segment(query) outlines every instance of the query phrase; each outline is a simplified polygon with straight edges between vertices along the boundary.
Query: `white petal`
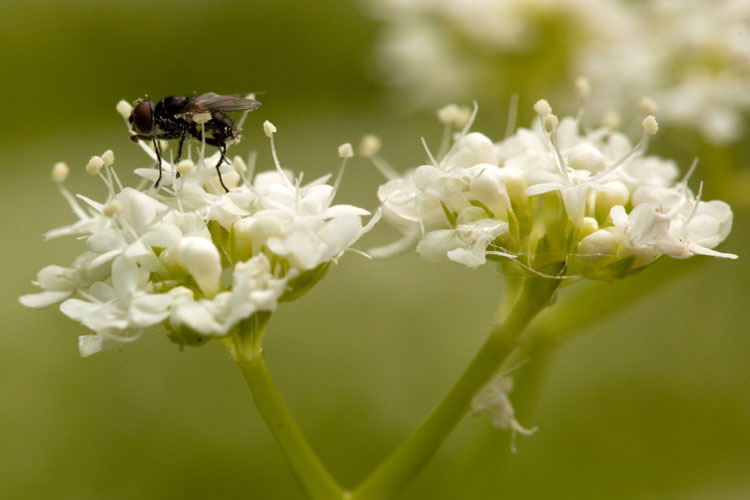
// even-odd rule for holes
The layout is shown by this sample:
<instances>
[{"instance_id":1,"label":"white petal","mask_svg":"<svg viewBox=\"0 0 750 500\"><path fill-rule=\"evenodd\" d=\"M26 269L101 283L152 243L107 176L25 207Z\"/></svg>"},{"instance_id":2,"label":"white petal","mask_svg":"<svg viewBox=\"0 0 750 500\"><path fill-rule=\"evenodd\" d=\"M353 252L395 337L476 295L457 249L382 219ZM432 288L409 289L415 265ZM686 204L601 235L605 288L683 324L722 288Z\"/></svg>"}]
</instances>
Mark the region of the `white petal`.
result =
<instances>
[{"instance_id":1,"label":"white petal","mask_svg":"<svg viewBox=\"0 0 750 500\"><path fill-rule=\"evenodd\" d=\"M62 301L66 299L72 295L73 291L46 291L34 294L27 294L20 297L19 300L22 305L33 308L43 308Z\"/></svg>"},{"instance_id":2,"label":"white petal","mask_svg":"<svg viewBox=\"0 0 750 500\"><path fill-rule=\"evenodd\" d=\"M122 237L119 231L113 228L105 228L95 233L86 240L86 247L91 251L98 254L102 254L121 247L124 242Z\"/></svg>"},{"instance_id":3,"label":"white petal","mask_svg":"<svg viewBox=\"0 0 750 500\"><path fill-rule=\"evenodd\" d=\"M98 352L114 347L117 343L110 340L109 343L103 335L99 334L91 334L89 335L79 336L78 348L80 357L87 357Z\"/></svg>"},{"instance_id":4,"label":"white petal","mask_svg":"<svg viewBox=\"0 0 750 500\"><path fill-rule=\"evenodd\" d=\"M51 265L41 269L37 274L36 284L46 290L55 291L69 291L75 289L74 270L56 265Z\"/></svg>"},{"instance_id":5,"label":"white petal","mask_svg":"<svg viewBox=\"0 0 750 500\"><path fill-rule=\"evenodd\" d=\"M143 328L159 323L169 316L169 308L172 303L172 297L168 294L148 294L140 297L132 301L128 313L128 319L132 326Z\"/></svg>"}]
</instances>

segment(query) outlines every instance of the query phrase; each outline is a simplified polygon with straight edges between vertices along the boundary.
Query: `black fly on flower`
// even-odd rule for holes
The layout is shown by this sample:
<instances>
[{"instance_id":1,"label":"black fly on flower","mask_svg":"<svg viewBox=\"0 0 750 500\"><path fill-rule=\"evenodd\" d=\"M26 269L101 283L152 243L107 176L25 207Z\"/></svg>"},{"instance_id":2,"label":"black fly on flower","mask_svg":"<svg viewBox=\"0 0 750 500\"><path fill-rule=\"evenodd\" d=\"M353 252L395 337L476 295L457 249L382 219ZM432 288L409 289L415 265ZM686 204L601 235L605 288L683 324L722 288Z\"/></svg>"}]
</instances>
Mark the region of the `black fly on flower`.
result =
<instances>
[{"instance_id":1,"label":"black fly on flower","mask_svg":"<svg viewBox=\"0 0 750 500\"><path fill-rule=\"evenodd\" d=\"M131 141L145 140L152 141L157 158L159 174L154 187L158 187L161 180L161 153L158 140L180 139L175 164L180 160L184 140L191 137L200 140L219 149L220 157L216 167L220 182L225 191L229 191L222 179L220 168L221 164L226 161L226 145L237 139L237 128L232 119L225 113L237 111L253 111L262 104L249 96L245 98L211 93L206 93L196 96L170 96L163 99L155 105L151 99L139 100L129 113L128 120L132 129Z\"/></svg>"}]
</instances>

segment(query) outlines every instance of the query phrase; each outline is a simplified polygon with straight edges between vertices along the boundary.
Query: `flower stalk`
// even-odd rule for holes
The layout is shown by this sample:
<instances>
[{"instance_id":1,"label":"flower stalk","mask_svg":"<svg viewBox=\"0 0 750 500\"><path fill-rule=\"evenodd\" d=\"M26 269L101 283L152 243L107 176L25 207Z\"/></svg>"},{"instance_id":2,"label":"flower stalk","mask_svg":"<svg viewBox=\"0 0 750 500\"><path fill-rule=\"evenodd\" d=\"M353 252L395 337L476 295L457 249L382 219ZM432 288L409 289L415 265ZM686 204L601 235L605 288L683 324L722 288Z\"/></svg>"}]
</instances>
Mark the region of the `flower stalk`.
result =
<instances>
[{"instance_id":1,"label":"flower stalk","mask_svg":"<svg viewBox=\"0 0 750 500\"><path fill-rule=\"evenodd\" d=\"M472 399L477 391L489 381L509 355L518 347L520 337L533 318L548 305L561 280L536 276L525 279L517 299L504 321L494 329L470 365L450 391L436 408L405 441L370 474L352 494L352 500L370 500L390 498L418 473L468 411ZM563 270L560 262L551 274Z\"/></svg>"},{"instance_id":2,"label":"flower stalk","mask_svg":"<svg viewBox=\"0 0 750 500\"><path fill-rule=\"evenodd\" d=\"M291 414L272 378L265 361L262 346L262 340L270 313L259 317L253 317L240 323L232 336L232 350L238 366L241 370L252 393L255 404L258 410L284 455L287 463L297 481L310 498L317 500L344 499L346 494L329 473L310 446Z\"/></svg>"}]
</instances>

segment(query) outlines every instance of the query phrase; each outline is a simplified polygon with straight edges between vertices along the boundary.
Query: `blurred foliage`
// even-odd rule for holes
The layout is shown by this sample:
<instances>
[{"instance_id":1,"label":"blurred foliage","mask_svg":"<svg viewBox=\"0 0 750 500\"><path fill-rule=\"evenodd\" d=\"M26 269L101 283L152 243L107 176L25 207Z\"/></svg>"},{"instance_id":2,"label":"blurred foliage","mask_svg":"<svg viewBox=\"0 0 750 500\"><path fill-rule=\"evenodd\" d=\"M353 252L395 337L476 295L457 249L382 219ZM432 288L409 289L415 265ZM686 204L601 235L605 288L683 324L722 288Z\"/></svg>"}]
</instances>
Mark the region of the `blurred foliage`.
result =
<instances>
[{"instance_id":1,"label":"blurred foliage","mask_svg":"<svg viewBox=\"0 0 750 500\"><path fill-rule=\"evenodd\" d=\"M1 246L4 280L0 312L5 319L0 352L0 499L226 498L289 499L302 497L253 406L242 377L219 343L182 352L155 331L123 350L79 359L75 343L80 329L56 310L30 311L17 304L38 269L50 263L68 264L81 243L73 240L40 242L42 232L72 219L49 179L52 162L65 159L71 166L70 189L97 197L104 188L81 171L89 156L113 148L120 166L145 164L145 158L129 140L114 105L121 98L154 97L198 91L237 92L264 90L263 107L248 117L244 140L233 153L259 150L259 169L271 167L266 139L258 131L263 119L274 120L282 163L312 178L337 168L336 146L371 131L384 136L385 155L402 167L423 161L419 136L437 141L441 129L429 115L414 115L385 102L385 91L371 80L369 57L376 26L357 11L355 4L336 0L232 2L58 2L5 0L0 7L0 59L4 117L0 124L0 199L3 227L14 237ZM518 438L519 454L510 457L507 434L490 429L485 418L468 418L401 498L648 499L748 498L750 492L750 339L747 334L750 267L742 249L750 247L750 229L743 213L738 214L734 232L721 250L741 254L739 262L707 261L698 270L577 336L554 355L535 412L523 416L522 425L541 427L535 436ZM473 272L459 266L427 263L413 255L373 263L350 253L302 300L282 306L270 323L266 350L271 371L312 444L344 485L356 484L433 406L461 372L485 336L501 290L501 277L487 268ZM355 159L345 177L339 199L373 208L379 176L363 159ZM483 104L478 124L497 136L505 127L500 103ZM383 227L369 241L392 237Z\"/></svg>"}]
</instances>

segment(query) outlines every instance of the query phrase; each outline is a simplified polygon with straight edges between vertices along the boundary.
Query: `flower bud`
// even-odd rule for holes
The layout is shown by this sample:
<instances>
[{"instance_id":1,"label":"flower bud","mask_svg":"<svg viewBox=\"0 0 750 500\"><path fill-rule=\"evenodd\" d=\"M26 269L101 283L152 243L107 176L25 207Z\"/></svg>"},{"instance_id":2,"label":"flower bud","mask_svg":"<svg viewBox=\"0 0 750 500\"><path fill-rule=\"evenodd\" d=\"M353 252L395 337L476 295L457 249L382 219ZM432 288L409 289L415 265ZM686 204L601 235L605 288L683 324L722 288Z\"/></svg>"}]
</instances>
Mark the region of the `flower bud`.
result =
<instances>
[{"instance_id":1,"label":"flower bud","mask_svg":"<svg viewBox=\"0 0 750 500\"><path fill-rule=\"evenodd\" d=\"M606 220L610 213L611 208L616 205L626 205L629 199L630 195L629 191L623 183L618 181L612 181L604 184L604 190L597 190L594 194L595 212L597 220L602 223Z\"/></svg>"},{"instance_id":2,"label":"flower bud","mask_svg":"<svg viewBox=\"0 0 750 500\"><path fill-rule=\"evenodd\" d=\"M183 238L180 247L187 271L194 277L198 285L207 296L212 297L220 290L220 276L222 271L221 258L217 249L211 241L200 237L191 236Z\"/></svg>"},{"instance_id":3,"label":"flower bud","mask_svg":"<svg viewBox=\"0 0 750 500\"><path fill-rule=\"evenodd\" d=\"M578 251L579 257L583 257L591 259L598 259L604 257L610 257L614 255L617 247L617 242L615 236L608 231L600 229L595 231L581 240L578 247Z\"/></svg>"}]
</instances>

